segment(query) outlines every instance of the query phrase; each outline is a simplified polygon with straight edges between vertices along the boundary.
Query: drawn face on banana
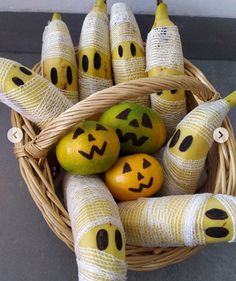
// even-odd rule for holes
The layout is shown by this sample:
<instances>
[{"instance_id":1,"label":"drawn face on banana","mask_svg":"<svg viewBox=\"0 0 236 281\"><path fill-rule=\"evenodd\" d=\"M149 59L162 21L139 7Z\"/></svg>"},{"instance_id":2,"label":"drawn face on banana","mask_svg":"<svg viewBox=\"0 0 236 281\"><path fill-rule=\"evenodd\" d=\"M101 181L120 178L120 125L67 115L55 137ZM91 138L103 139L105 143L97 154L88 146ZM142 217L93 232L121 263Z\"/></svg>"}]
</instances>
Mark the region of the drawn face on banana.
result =
<instances>
[{"instance_id":1,"label":"drawn face on banana","mask_svg":"<svg viewBox=\"0 0 236 281\"><path fill-rule=\"evenodd\" d=\"M182 89L178 90L175 89L170 91L168 90L164 90L157 93L157 95L161 97L163 99L169 101L177 101L185 99L185 90ZM184 74L179 71L174 69L170 69L166 68L160 66L152 69L149 72L149 77L164 77L167 75L182 75Z\"/></svg>"},{"instance_id":2,"label":"drawn face on banana","mask_svg":"<svg viewBox=\"0 0 236 281\"><path fill-rule=\"evenodd\" d=\"M77 70L75 66L73 64L66 60L62 58L48 58L50 59L46 59L43 63L44 64L43 71L43 75L46 79L50 81L57 87L63 90L69 91L71 92L76 91L78 90L77 79Z\"/></svg>"},{"instance_id":3,"label":"drawn face on banana","mask_svg":"<svg viewBox=\"0 0 236 281\"><path fill-rule=\"evenodd\" d=\"M112 79L110 62L110 57L106 54L102 53L95 48L85 48L80 51L78 56L79 66L79 71L84 73L90 76L94 76L105 80L110 80Z\"/></svg>"},{"instance_id":4,"label":"drawn face on banana","mask_svg":"<svg viewBox=\"0 0 236 281\"><path fill-rule=\"evenodd\" d=\"M168 144L170 150L173 154L182 158L182 159L189 160L196 160L204 158L207 154L209 149L209 145L204 138L199 135L195 132L189 129L183 128L179 128L170 140Z\"/></svg>"},{"instance_id":5,"label":"drawn face on banana","mask_svg":"<svg viewBox=\"0 0 236 281\"><path fill-rule=\"evenodd\" d=\"M90 231L85 234L82 238L79 243L79 246L86 248L91 248L105 252L114 256L118 258L119 259L124 259L125 257L125 246L123 242L124 241L125 241L120 230L115 226L111 224L102 224L104 225L99 225L95 227Z\"/></svg>"},{"instance_id":6,"label":"drawn face on banana","mask_svg":"<svg viewBox=\"0 0 236 281\"><path fill-rule=\"evenodd\" d=\"M36 76L36 73L33 72L29 69L19 64L13 64L8 72L8 73L4 82L4 87L3 91L6 92L16 89L21 86L22 86L28 82L34 77Z\"/></svg>"},{"instance_id":7,"label":"drawn face on banana","mask_svg":"<svg viewBox=\"0 0 236 281\"><path fill-rule=\"evenodd\" d=\"M232 218L228 213L228 212L224 206L220 201L213 197L209 199L208 200L205 211L204 222L204 228L206 243L216 243L230 241L233 239L234 229L234 224Z\"/></svg>"},{"instance_id":8,"label":"drawn face on banana","mask_svg":"<svg viewBox=\"0 0 236 281\"><path fill-rule=\"evenodd\" d=\"M122 60L122 61L131 59L136 58L143 58L144 56L144 51L136 42L130 41L124 41L118 46L113 49L112 54L112 59L115 60Z\"/></svg>"}]
</instances>

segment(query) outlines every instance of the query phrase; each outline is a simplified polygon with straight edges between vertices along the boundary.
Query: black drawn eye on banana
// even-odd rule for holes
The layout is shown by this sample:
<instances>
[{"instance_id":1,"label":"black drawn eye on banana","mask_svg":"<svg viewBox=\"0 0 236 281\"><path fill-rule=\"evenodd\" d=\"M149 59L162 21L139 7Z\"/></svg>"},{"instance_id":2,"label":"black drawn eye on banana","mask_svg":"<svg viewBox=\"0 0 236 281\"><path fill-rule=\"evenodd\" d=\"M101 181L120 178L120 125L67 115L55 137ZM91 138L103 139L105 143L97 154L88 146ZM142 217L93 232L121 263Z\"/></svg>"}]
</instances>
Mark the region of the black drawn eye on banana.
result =
<instances>
[{"instance_id":1,"label":"black drawn eye on banana","mask_svg":"<svg viewBox=\"0 0 236 281\"><path fill-rule=\"evenodd\" d=\"M68 29L66 25L62 20L60 14L54 13L51 21L45 28L43 36L42 53L41 63L42 67L42 73L44 77L50 81L64 93L66 97L74 103L78 102L79 98L78 89L78 73L75 53L72 40Z\"/></svg>"},{"instance_id":2,"label":"black drawn eye on banana","mask_svg":"<svg viewBox=\"0 0 236 281\"><path fill-rule=\"evenodd\" d=\"M0 58L0 77L1 81L0 92L0 101L2 102L34 123L40 128L44 128L48 122L59 115L67 109L72 106L72 103L61 93L59 89L55 87L47 80L40 75L32 71L28 68L14 61L3 58Z\"/></svg>"},{"instance_id":3,"label":"black drawn eye on banana","mask_svg":"<svg viewBox=\"0 0 236 281\"><path fill-rule=\"evenodd\" d=\"M168 143L164 151L163 160L163 164L165 172L165 179L164 184L161 190L162 195L188 194L195 193L199 185L200 180L205 164L207 155L214 141L213 135L215 130L222 125L223 121L231 108L236 105L236 91L226 97L226 98L210 102L206 102L198 106L186 115L182 121L178 125L174 134Z\"/></svg>"},{"instance_id":4,"label":"black drawn eye on banana","mask_svg":"<svg viewBox=\"0 0 236 281\"><path fill-rule=\"evenodd\" d=\"M192 247L198 245L204 245L210 243L231 242L235 242L236 238L235 228L236 208L236 198L233 196L219 194L217 195L209 194L184 195L150 198L141 198L137 200L124 202L119 204L119 209L122 222L125 230L127 242L133 245L147 247L184 247L182 246Z\"/></svg>"},{"instance_id":5,"label":"black drawn eye on banana","mask_svg":"<svg viewBox=\"0 0 236 281\"><path fill-rule=\"evenodd\" d=\"M106 1L102 0L96 0L95 4L84 20L80 36L79 47L78 46L79 51L77 57L79 65L78 67L79 77L79 84L80 94L81 100L92 94L96 92L112 86L113 85L110 46L109 25L107 11Z\"/></svg>"},{"instance_id":6,"label":"black drawn eye on banana","mask_svg":"<svg viewBox=\"0 0 236 281\"><path fill-rule=\"evenodd\" d=\"M65 200L71 222L75 248L79 272L79 280L113 280L118 281L126 280L127 266L125 260L125 246L126 240L117 205L112 196L103 182L98 176L74 176L67 174L64 181Z\"/></svg>"},{"instance_id":7,"label":"black drawn eye on banana","mask_svg":"<svg viewBox=\"0 0 236 281\"><path fill-rule=\"evenodd\" d=\"M139 28L135 18L130 8L124 3L117 3L112 6L111 12L110 25L111 46L112 62L115 84L117 84L128 81L141 78L148 76L145 71L146 66L143 42ZM144 96L132 100L132 101L143 104L149 106L149 96Z\"/></svg>"}]
</instances>

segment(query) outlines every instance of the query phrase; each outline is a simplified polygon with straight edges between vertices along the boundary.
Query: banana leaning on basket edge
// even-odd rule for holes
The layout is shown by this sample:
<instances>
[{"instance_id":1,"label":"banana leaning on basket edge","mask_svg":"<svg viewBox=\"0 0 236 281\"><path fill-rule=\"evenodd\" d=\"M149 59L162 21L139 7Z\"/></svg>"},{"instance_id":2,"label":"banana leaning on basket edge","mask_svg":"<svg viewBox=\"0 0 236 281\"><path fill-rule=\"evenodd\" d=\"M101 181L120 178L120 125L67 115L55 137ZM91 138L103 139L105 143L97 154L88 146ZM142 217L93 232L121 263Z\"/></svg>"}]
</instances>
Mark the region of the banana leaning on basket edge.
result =
<instances>
[{"instance_id":1,"label":"banana leaning on basket edge","mask_svg":"<svg viewBox=\"0 0 236 281\"><path fill-rule=\"evenodd\" d=\"M155 21L151 31L149 33L147 38L146 53L146 59L148 75L150 77L170 75L184 75L184 61L180 36L179 33L178 28L169 18L167 4L160 2L157 7L155 17ZM186 114L186 96L184 90L177 90L164 90L151 95L151 107L161 116L167 127L168 134L169 138L173 133L177 125L183 118Z\"/></svg>"},{"instance_id":2,"label":"banana leaning on basket edge","mask_svg":"<svg viewBox=\"0 0 236 281\"><path fill-rule=\"evenodd\" d=\"M79 75L79 82L80 96L81 100L85 99L88 96L96 92L112 86L113 85L112 78L111 56L110 51L109 25L107 11L106 0L97 0L92 10L88 14L84 20L80 36L78 51L78 57L79 67L78 71Z\"/></svg>"},{"instance_id":3,"label":"banana leaning on basket edge","mask_svg":"<svg viewBox=\"0 0 236 281\"><path fill-rule=\"evenodd\" d=\"M163 160L163 165L165 173L165 180L160 192L163 195L186 194L195 193L198 187L198 183L205 165L207 154L213 143L213 134L216 129L221 126L224 119L231 108L236 105L236 91L235 91L223 99L221 99L216 101L206 102L198 106L188 113L178 125L175 133L168 143L164 151Z\"/></svg>"},{"instance_id":4,"label":"banana leaning on basket edge","mask_svg":"<svg viewBox=\"0 0 236 281\"><path fill-rule=\"evenodd\" d=\"M64 180L64 188L65 200L71 221L72 231L74 239L74 245L79 273L79 280L86 280L95 281L100 280L109 281L119 281L126 280L127 266L125 260L125 235L119 214L118 207L106 186L98 176L74 176L67 174Z\"/></svg>"},{"instance_id":5,"label":"banana leaning on basket edge","mask_svg":"<svg viewBox=\"0 0 236 281\"><path fill-rule=\"evenodd\" d=\"M60 90L47 80L40 75L32 71L28 68L14 61L3 58L0 58L0 101L2 102L14 110L34 123L41 129L45 127L48 122L55 118L67 109L72 106L72 103L62 94Z\"/></svg>"},{"instance_id":6,"label":"banana leaning on basket edge","mask_svg":"<svg viewBox=\"0 0 236 281\"><path fill-rule=\"evenodd\" d=\"M41 58L42 72L43 76L50 81L62 91L68 99L75 103L79 102L78 83L78 73L77 68L76 57L74 49L72 40L68 29L65 23L61 19L61 15L57 13L54 13L51 21L45 28L43 35L42 54Z\"/></svg>"},{"instance_id":7,"label":"banana leaning on basket edge","mask_svg":"<svg viewBox=\"0 0 236 281\"><path fill-rule=\"evenodd\" d=\"M227 242L235 242L236 238L236 234L235 230L236 224L236 197L227 195L219 194L216 195L204 193L206 194L187 195L169 196L157 198L141 198L137 200L124 202L119 204L119 209L122 222L125 230L127 242L129 245L148 247L181 247L185 246L190 247L212 243Z\"/></svg>"},{"instance_id":8,"label":"banana leaning on basket edge","mask_svg":"<svg viewBox=\"0 0 236 281\"><path fill-rule=\"evenodd\" d=\"M145 71L145 58L143 42L139 28L135 18L130 8L124 3L117 3L112 6L111 12L110 25L111 46L112 56L112 62L115 84L126 82L132 80L146 77L147 75ZM132 101L140 103L147 106L149 105L149 96L145 95L145 96L136 98L131 100Z\"/></svg>"}]
</instances>

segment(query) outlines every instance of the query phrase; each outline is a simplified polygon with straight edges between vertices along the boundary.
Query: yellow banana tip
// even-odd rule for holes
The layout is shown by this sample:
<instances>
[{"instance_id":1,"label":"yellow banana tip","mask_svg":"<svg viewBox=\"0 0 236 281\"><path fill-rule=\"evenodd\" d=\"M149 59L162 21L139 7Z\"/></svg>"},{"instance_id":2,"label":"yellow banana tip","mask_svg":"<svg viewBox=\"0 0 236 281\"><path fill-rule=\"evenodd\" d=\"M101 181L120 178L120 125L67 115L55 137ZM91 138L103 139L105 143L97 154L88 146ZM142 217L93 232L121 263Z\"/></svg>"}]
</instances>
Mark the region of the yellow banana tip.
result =
<instances>
[{"instance_id":1,"label":"yellow banana tip","mask_svg":"<svg viewBox=\"0 0 236 281\"><path fill-rule=\"evenodd\" d=\"M225 99L230 105L230 107L236 106L236 90L230 94L229 95L225 97Z\"/></svg>"},{"instance_id":2,"label":"yellow banana tip","mask_svg":"<svg viewBox=\"0 0 236 281\"><path fill-rule=\"evenodd\" d=\"M59 13L53 13L52 20L61 20L61 14Z\"/></svg>"}]
</instances>

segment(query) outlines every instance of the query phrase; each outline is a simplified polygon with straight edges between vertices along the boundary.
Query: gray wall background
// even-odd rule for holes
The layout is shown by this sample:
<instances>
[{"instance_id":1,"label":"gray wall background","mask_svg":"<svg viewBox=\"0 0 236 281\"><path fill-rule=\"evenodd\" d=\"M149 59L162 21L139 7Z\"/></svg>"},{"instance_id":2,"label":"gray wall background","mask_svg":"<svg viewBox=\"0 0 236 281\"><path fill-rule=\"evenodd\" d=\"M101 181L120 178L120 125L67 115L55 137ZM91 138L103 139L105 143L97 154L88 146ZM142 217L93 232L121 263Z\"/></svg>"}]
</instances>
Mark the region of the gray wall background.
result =
<instances>
[{"instance_id":1,"label":"gray wall background","mask_svg":"<svg viewBox=\"0 0 236 281\"><path fill-rule=\"evenodd\" d=\"M77 269L74 255L51 231L46 224L41 214L32 200L19 172L18 165L12 151L13 145L6 139L7 132L10 127L10 110L0 103L0 227L0 281L63 281L68 280L73 281L77 280ZM236 36L228 37L229 27L233 34L236 29L236 20L226 20L225 25L221 25L220 19L203 19L180 17L176 19L179 23L184 42L185 56L200 68L223 96L236 88L236 48L231 47L236 45ZM221 244L208 246L186 261L157 271L140 273L129 271L127 280L178 281L219 281L224 280L235 281L236 277L236 244ZM41 32L50 15L44 14L21 14L1 13L0 18L0 56L16 60L28 66L33 66L40 58L40 48ZM78 30L75 30L76 20L82 21L83 17L66 15L69 27L71 27L74 41L78 40ZM137 17L144 35L152 21L152 17ZM236 132L236 112L234 108L230 115ZM200 37L202 22L204 22L204 30L211 30Z\"/></svg>"}]
</instances>

